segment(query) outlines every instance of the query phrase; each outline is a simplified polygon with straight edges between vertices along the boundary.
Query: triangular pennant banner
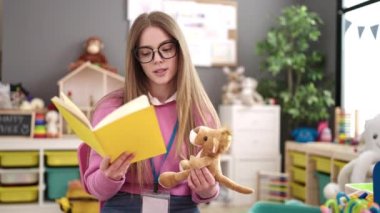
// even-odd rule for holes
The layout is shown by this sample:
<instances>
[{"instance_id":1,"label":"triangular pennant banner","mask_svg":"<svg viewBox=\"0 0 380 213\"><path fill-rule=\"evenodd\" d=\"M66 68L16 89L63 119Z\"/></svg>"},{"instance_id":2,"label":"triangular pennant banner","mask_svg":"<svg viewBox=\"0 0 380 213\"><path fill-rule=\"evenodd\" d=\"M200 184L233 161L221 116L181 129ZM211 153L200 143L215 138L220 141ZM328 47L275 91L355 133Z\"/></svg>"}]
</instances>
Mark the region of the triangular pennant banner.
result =
<instances>
[{"instance_id":1,"label":"triangular pennant banner","mask_svg":"<svg viewBox=\"0 0 380 213\"><path fill-rule=\"evenodd\" d=\"M359 39L360 38L361 38L363 32L365 27L363 26L358 26Z\"/></svg>"},{"instance_id":2,"label":"triangular pennant banner","mask_svg":"<svg viewBox=\"0 0 380 213\"><path fill-rule=\"evenodd\" d=\"M345 26L344 24L345 28L345 33L351 25L351 22L345 19Z\"/></svg>"},{"instance_id":3,"label":"triangular pennant banner","mask_svg":"<svg viewBox=\"0 0 380 213\"><path fill-rule=\"evenodd\" d=\"M378 31L379 24L371 26L371 30L374 37L376 40L377 35L377 31Z\"/></svg>"}]
</instances>

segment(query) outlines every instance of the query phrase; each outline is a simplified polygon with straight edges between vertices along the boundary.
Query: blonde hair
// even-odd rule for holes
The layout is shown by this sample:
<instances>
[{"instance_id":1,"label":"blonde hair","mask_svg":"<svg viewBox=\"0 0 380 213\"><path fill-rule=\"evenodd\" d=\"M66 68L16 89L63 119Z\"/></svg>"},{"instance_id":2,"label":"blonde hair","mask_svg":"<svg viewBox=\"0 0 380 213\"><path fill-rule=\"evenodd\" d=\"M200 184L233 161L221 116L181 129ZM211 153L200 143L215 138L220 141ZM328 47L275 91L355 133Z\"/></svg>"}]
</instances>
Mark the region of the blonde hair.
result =
<instances>
[{"instance_id":1,"label":"blonde hair","mask_svg":"<svg viewBox=\"0 0 380 213\"><path fill-rule=\"evenodd\" d=\"M127 42L126 55L125 98L125 103L142 94L147 94L148 90L147 79L139 62L134 58L133 51L139 44L140 35L146 28L151 26L158 27L164 31L170 36L178 42L179 46L177 57L177 94L177 114L179 125L176 139L177 141L176 154L183 158L187 158L190 154L194 154L195 150L190 144L184 144L187 141L190 130L194 128L196 124L193 116L200 116L202 125L206 125L214 128L220 126L220 122L215 109L206 93L195 68L191 60L188 47L183 34L175 20L165 13L156 11L154 12L141 14L134 22L130 29ZM149 168L148 161L142 161L131 167L137 173L137 177L140 184L147 183L147 175L143 175L144 171ZM187 147L188 152L186 154L181 152L183 145Z\"/></svg>"}]
</instances>

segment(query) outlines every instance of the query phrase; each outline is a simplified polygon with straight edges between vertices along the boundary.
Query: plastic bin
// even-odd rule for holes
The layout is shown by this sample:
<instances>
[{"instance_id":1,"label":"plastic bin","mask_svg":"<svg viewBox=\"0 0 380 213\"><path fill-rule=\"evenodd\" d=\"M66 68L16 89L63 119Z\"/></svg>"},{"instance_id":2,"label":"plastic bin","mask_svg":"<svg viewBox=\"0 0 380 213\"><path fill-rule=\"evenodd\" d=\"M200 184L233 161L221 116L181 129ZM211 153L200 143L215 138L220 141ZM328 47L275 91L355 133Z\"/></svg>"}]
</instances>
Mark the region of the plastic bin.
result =
<instances>
[{"instance_id":1,"label":"plastic bin","mask_svg":"<svg viewBox=\"0 0 380 213\"><path fill-rule=\"evenodd\" d=\"M324 196L324 192L323 194L324 188L330 181L330 175L328 174L323 173L319 172L316 172L315 174L317 178L318 185L319 191L319 204L324 204L326 202L326 198Z\"/></svg>"},{"instance_id":2,"label":"plastic bin","mask_svg":"<svg viewBox=\"0 0 380 213\"><path fill-rule=\"evenodd\" d=\"M46 171L47 194L47 198L52 200L55 199L60 198L65 196L67 191L69 181L73 180L80 179L79 167L62 167L60 168L47 168Z\"/></svg>"},{"instance_id":3,"label":"plastic bin","mask_svg":"<svg viewBox=\"0 0 380 213\"><path fill-rule=\"evenodd\" d=\"M39 176L39 172L37 168L33 168L35 169L0 169L0 184L3 185L29 185L38 184Z\"/></svg>"},{"instance_id":4,"label":"plastic bin","mask_svg":"<svg viewBox=\"0 0 380 213\"><path fill-rule=\"evenodd\" d=\"M315 160L316 164L316 169L317 171L326 173L330 174L331 170L331 160L329 158L317 156L313 156L312 159Z\"/></svg>"},{"instance_id":5,"label":"plastic bin","mask_svg":"<svg viewBox=\"0 0 380 213\"><path fill-rule=\"evenodd\" d=\"M5 168L9 168L26 167L38 167L39 163L39 155L38 151L2 151L4 152L0 152L0 166Z\"/></svg>"},{"instance_id":6,"label":"plastic bin","mask_svg":"<svg viewBox=\"0 0 380 213\"><path fill-rule=\"evenodd\" d=\"M305 183L306 181L306 172L304 168L300 168L296 167L292 166L294 167L291 167L292 176L293 180L294 181L302 183Z\"/></svg>"},{"instance_id":7,"label":"plastic bin","mask_svg":"<svg viewBox=\"0 0 380 213\"><path fill-rule=\"evenodd\" d=\"M348 162L341 161L337 160L333 160L333 166L337 168L337 172L338 174L341 170Z\"/></svg>"},{"instance_id":8,"label":"plastic bin","mask_svg":"<svg viewBox=\"0 0 380 213\"><path fill-rule=\"evenodd\" d=\"M306 192L305 187L304 185L293 182L292 181L290 185L291 191L291 195L296 198L300 199L304 201L306 197Z\"/></svg>"},{"instance_id":9,"label":"plastic bin","mask_svg":"<svg viewBox=\"0 0 380 213\"><path fill-rule=\"evenodd\" d=\"M52 167L61 167L74 166L78 166L78 162L77 153L76 151L47 151L45 152L46 160L46 165Z\"/></svg>"},{"instance_id":10,"label":"plastic bin","mask_svg":"<svg viewBox=\"0 0 380 213\"><path fill-rule=\"evenodd\" d=\"M304 168L306 167L306 157L305 153L295 152L290 152L290 155L292 159L292 164L296 166L298 166Z\"/></svg>"},{"instance_id":11,"label":"plastic bin","mask_svg":"<svg viewBox=\"0 0 380 213\"><path fill-rule=\"evenodd\" d=\"M36 202L38 199L38 186L26 186L2 187L1 185L0 190L0 202L3 203L19 203L32 202Z\"/></svg>"}]
</instances>

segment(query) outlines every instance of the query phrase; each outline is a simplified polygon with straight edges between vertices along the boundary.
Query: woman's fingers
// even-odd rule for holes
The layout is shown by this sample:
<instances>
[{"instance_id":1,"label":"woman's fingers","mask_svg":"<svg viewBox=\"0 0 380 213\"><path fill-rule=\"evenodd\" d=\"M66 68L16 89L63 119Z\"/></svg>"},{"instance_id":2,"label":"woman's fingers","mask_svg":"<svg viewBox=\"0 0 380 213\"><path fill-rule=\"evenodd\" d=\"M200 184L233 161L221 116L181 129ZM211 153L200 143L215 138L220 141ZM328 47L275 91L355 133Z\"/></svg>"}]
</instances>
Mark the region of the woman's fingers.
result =
<instances>
[{"instance_id":1,"label":"woman's fingers","mask_svg":"<svg viewBox=\"0 0 380 213\"><path fill-rule=\"evenodd\" d=\"M103 171L107 170L110 164L110 157L106 157L102 159L100 166L100 170Z\"/></svg>"},{"instance_id":2,"label":"woman's fingers","mask_svg":"<svg viewBox=\"0 0 380 213\"><path fill-rule=\"evenodd\" d=\"M108 177L115 180L119 180L124 177L124 176L127 172L131 161L134 157L134 153L123 153L116 159L111 163L110 162L110 158L108 157L104 158L101 163L100 168L105 174Z\"/></svg>"}]
</instances>

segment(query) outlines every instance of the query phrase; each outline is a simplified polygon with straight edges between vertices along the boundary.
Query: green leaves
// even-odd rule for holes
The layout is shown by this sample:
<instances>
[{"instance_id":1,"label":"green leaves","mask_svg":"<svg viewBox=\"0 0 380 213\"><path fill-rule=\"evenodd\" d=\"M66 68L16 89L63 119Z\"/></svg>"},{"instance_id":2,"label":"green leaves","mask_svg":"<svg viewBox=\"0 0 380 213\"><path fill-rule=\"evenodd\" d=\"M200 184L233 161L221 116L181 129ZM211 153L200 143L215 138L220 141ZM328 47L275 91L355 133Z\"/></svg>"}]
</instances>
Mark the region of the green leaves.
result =
<instances>
[{"instance_id":1,"label":"green leaves","mask_svg":"<svg viewBox=\"0 0 380 213\"><path fill-rule=\"evenodd\" d=\"M264 40L256 44L256 53L263 58L260 66L263 71L270 73L275 80L261 80L258 89L261 93L267 97L273 97L279 100L283 111L295 124L302 123L311 123L320 121L329 117L329 108L335 104L330 91L321 86L324 82L323 55L315 50L311 49L311 44L317 41L321 35L319 27L323 22L317 14L308 10L306 6L290 6L284 9L281 15L277 20L277 26L271 29Z\"/></svg>"}]
</instances>

